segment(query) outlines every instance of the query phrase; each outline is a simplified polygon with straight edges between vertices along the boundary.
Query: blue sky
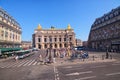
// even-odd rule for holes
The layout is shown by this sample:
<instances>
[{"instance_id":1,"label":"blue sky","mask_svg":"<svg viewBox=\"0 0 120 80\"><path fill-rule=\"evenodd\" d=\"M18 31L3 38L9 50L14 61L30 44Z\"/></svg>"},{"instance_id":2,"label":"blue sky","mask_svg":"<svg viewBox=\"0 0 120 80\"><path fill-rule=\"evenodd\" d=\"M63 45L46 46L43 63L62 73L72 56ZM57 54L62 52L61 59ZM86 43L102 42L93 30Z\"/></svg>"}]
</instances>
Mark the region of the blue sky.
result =
<instances>
[{"instance_id":1,"label":"blue sky","mask_svg":"<svg viewBox=\"0 0 120 80\"><path fill-rule=\"evenodd\" d=\"M0 0L0 7L1 7L5 10L19 22L21 26L22 30L22 40L32 40L32 34L34 33L34 29L36 29L39 23L40 25L41 23L42 28L47 28L47 29L51 27L51 26L55 26L57 28L63 28L61 29L67 28L67 25L70 24L72 28L73 28L77 38L81 39L82 41L86 41L88 38L91 26L95 20L96 18L100 17L106 13L107 13L113 9L119 6L120 6L120 0Z\"/></svg>"}]
</instances>

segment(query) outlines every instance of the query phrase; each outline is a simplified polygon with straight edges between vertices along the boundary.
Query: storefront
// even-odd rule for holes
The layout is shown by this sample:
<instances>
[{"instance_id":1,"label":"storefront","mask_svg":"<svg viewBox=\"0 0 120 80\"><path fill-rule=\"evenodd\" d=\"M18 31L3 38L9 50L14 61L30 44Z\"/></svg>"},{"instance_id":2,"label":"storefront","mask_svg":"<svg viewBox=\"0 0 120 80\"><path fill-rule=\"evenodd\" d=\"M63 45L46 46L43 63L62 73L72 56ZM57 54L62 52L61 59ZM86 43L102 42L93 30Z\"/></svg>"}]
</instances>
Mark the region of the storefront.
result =
<instances>
[{"instance_id":1,"label":"storefront","mask_svg":"<svg viewBox=\"0 0 120 80\"><path fill-rule=\"evenodd\" d=\"M120 52L120 41L113 41L111 45L111 49L115 52Z\"/></svg>"}]
</instances>

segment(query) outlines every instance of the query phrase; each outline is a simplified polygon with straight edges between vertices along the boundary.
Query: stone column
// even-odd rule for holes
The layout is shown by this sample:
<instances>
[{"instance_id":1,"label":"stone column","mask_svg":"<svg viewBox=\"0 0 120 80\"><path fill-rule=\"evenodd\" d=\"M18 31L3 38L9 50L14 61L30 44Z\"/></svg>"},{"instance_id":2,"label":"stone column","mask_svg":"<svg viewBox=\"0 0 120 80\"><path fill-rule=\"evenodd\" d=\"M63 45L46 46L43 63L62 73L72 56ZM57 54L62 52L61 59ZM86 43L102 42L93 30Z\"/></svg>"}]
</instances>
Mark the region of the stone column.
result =
<instances>
[{"instance_id":1,"label":"stone column","mask_svg":"<svg viewBox=\"0 0 120 80\"><path fill-rule=\"evenodd\" d=\"M58 50L60 47L58 42L57 45Z\"/></svg>"},{"instance_id":2,"label":"stone column","mask_svg":"<svg viewBox=\"0 0 120 80\"><path fill-rule=\"evenodd\" d=\"M56 36L57 41L56 45L57 43L57 47L59 50L59 36Z\"/></svg>"},{"instance_id":3,"label":"stone column","mask_svg":"<svg viewBox=\"0 0 120 80\"><path fill-rule=\"evenodd\" d=\"M36 34L35 39L35 43L37 49L38 47L38 36Z\"/></svg>"},{"instance_id":4,"label":"stone column","mask_svg":"<svg viewBox=\"0 0 120 80\"><path fill-rule=\"evenodd\" d=\"M44 49L44 43L42 43L41 46L42 49Z\"/></svg>"},{"instance_id":5,"label":"stone column","mask_svg":"<svg viewBox=\"0 0 120 80\"><path fill-rule=\"evenodd\" d=\"M64 46L64 43L62 43L62 48L66 48Z\"/></svg>"},{"instance_id":6,"label":"stone column","mask_svg":"<svg viewBox=\"0 0 120 80\"><path fill-rule=\"evenodd\" d=\"M55 48L55 44L53 42L52 44L52 49L54 49Z\"/></svg>"},{"instance_id":7,"label":"stone column","mask_svg":"<svg viewBox=\"0 0 120 80\"><path fill-rule=\"evenodd\" d=\"M54 36L52 36L52 43L56 42L54 40Z\"/></svg>"},{"instance_id":8,"label":"stone column","mask_svg":"<svg viewBox=\"0 0 120 80\"><path fill-rule=\"evenodd\" d=\"M47 44L47 48L50 48L50 44Z\"/></svg>"},{"instance_id":9,"label":"stone column","mask_svg":"<svg viewBox=\"0 0 120 80\"><path fill-rule=\"evenodd\" d=\"M53 43L55 43L54 36L52 36L52 48L54 49L55 48L55 44Z\"/></svg>"},{"instance_id":10,"label":"stone column","mask_svg":"<svg viewBox=\"0 0 120 80\"><path fill-rule=\"evenodd\" d=\"M41 41L42 49L46 49L44 47L44 42L45 44L44 39L44 35L40 38L42 38L42 43Z\"/></svg>"},{"instance_id":11,"label":"stone column","mask_svg":"<svg viewBox=\"0 0 120 80\"><path fill-rule=\"evenodd\" d=\"M44 43L44 36L41 37L41 42Z\"/></svg>"},{"instance_id":12,"label":"stone column","mask_svg":"<svg viewBox=\"0 0 120 80\"><path fill-rule=\"evenodd\" d=\"M57 43L59 43L59 36L55 37L57 38Z\"/></svg>"}]
</instances>

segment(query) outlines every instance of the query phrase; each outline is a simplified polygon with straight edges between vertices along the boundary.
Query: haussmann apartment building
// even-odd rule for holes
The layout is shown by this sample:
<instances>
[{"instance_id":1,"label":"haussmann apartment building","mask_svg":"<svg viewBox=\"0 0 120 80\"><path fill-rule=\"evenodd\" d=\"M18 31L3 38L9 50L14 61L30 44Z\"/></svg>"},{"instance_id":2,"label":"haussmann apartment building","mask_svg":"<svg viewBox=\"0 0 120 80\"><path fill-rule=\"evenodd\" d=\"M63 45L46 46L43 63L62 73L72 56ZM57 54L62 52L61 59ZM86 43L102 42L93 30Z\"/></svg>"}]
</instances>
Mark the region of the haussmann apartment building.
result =
<instances>
[{"instance_id":1,"label":"haussmann apartment building","mask_svg":"<svg viewBox=\"0 0 120 80\"><path fill-rule=\"evenodd\" d=\"M21 35L22 31L21 33L21 28L18 22L10 15L4 10L0 7L0 48L14 48L12 47L16 48L14 47L20 47L21 43Z\"/></svg>"},{"instance_id":2,"label":"haussmann apartment building","mask_svg":"<svg viewBox=\"0 0 120 80\"><path fill-rule=\"evenodd\" d=\"M120 52L120 6L116 8L111 10L111 11L96 19L94 23L92 24L89 36L88 42L88 46L91 48L99 50L106 50L107 47L109 50Z\"/></svg>"}]
</instances>

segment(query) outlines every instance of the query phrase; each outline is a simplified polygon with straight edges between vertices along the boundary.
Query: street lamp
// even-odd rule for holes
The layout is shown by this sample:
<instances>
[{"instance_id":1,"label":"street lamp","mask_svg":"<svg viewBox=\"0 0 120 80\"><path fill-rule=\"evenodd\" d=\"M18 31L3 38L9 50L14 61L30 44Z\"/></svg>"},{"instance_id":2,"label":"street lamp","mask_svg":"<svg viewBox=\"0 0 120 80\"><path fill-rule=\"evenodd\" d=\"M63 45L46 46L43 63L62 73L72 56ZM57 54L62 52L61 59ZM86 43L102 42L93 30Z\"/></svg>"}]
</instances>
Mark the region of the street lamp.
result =
<instances>
[{"instance_id":1,"label":"street lamp","mask_svg":"<svg viewBox=\"0 0 120 80\"><path fill-rule=\"evenodd\" d=\"M77 38L76 40L76 47L77 45Z\"/></svg>"},{"instance_id":2,"label":"street lamp","mask_svg":"<svg viewBox=\"0 0 120 80\"><path fill-rule=\"evenodd\" d=\"M110 58L109 57L108 50L108 44L106 47L106 59Z\"/></svg>"},{"instance_id":3,"label":"street lamp","mask_svg":"<svg viewBox=\"0 0 120 80\"><path fill-rule=\"evenodd\" d=\"M65 30L65 34L66 32L65 36L67 44L66 46L68 49L68 37L67 30Z\"/></svg>"},{"instance_id":4,"label":"street lamp","mask_svg":"<svg viewBox=\"0 0 120 80\"><path fill-rule=\"evenodd\" d=\"M65 32L66 34L65 35L67 43L66 46L68 52L67 55L70 56L69 45L70 44L69 37L66 29Z\"/></svg>"},{"instance_id":5,"label":"street lamp","mask_svg":"<svg viewBox=\"0 0 120 80\"><path fill-rule=\"evenodd\" d=\"M52 43L50 43L49 54L49 62L52 62Z\"/></svg>"}]
</instances>

